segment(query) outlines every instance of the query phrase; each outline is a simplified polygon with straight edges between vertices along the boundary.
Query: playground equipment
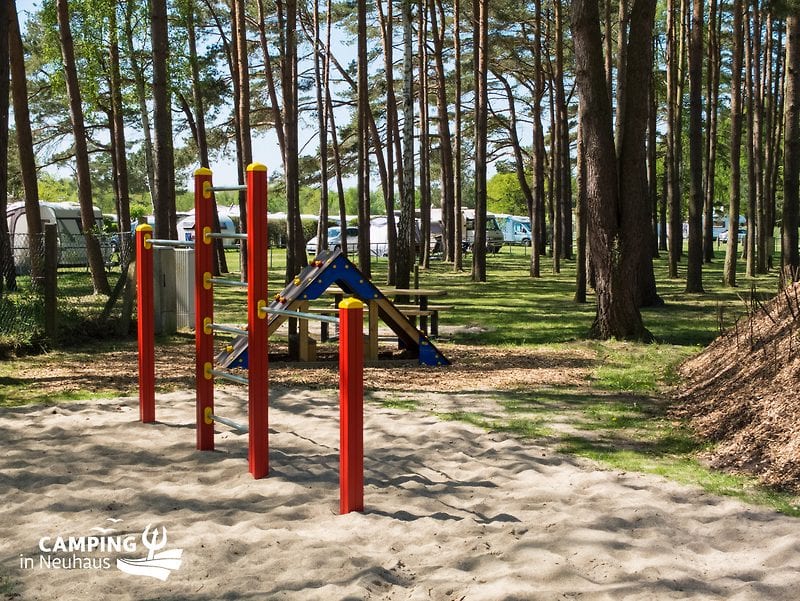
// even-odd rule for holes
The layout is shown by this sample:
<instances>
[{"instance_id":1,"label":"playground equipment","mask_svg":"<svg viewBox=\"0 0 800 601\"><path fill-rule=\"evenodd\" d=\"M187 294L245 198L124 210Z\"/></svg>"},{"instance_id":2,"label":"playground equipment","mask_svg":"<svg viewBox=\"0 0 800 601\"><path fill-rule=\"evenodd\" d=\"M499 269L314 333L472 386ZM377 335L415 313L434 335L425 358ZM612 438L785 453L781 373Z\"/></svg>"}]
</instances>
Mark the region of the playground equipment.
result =
<instances>
[{"instance_id":1,"label":"playground equipment","mask_svg":"<svg viewBox=\"0 0 800 601\"><path fill-rule=\"evenodd\" d=\"M276 314L308 320L313 319L340 324L340 513L363 510L363 304L354 298L343 301L339 308L339 318L305 314L267 306L268 296L267 175L265 166L255 163L247 167L247 180L245 186L213 187L211 170L202 167L195 172L195 241L160 240L152 238L152 227L145 225L137 226L137 284L138 314L140 418L143 423L155 422L153 303L153 247L194 248L195 253L196 443L199 450L214 450L214 423L218 422L249 434L248 454L249 470L255 479L268 475L268 352L269 322ZM247 234L212 234L212 194L215 190L247 190ZM247 240L249 252L247 283L212 277L213 239L232 237ZM215 284L247 287L247 329L242 329L213 322L213 293ZM214 377L248 385L248 426L214 414ZM238 335L246 339L250 349L247 376L237 375L225 369L214 369L214 332Z\"/></svg>"},{"instance_id":2,"label":"playground equipment","mask_svg":"<svg viewBox=\"0 0 800 601\"><path fill-rule=\"evenodd\" d=\"M338 285L343 293L359 299L368 306L370 325L370 343L377 343L377 320L381 319L397 336L407 350L416 356L422 365L441 366L450 364L425 333L419 330L400 309L395 306L347 257L341 250L323 251L288 284L280 293L275 295L269 306L270 313L268 327L271 335L285 320L294 315L300 315L308 319L316 317L305 312L310 301L320 298L333 284ZM216 358L217 364L230 368L237 367L247 367L250 360L248 350L252 346L247 336L239 335L229 348L219 353Z\"/></svg>"}]
</instances>

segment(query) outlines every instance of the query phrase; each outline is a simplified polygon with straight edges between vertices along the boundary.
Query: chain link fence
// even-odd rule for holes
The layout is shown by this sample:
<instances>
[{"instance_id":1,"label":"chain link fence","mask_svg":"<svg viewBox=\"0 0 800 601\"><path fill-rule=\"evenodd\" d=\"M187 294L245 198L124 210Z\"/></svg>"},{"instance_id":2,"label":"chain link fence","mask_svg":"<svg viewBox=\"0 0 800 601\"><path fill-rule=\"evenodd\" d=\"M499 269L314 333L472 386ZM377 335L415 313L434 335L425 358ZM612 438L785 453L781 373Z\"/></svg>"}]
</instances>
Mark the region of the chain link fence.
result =
<instances>
[{"instance_id":1,"label":"chain link fence","mask_svg":"<svg viewBox=\"0 0 800 601\"><path fill-rule=\"evenodd\" d=\"M103 265L103 273L95 279L89 267L89 253L87 249L87 236L66 235L53 228L49 250L44 234L36 235L17 233L10 236L10 247L0 252L0 355L56 347L89 339L123 337L128 334L127 326L130 322L131 304L124 302L128 268L134 248L132 234L96 234ZM95 288L107 284L105 291L96 295Z\"/></svg>"}]
</instances>

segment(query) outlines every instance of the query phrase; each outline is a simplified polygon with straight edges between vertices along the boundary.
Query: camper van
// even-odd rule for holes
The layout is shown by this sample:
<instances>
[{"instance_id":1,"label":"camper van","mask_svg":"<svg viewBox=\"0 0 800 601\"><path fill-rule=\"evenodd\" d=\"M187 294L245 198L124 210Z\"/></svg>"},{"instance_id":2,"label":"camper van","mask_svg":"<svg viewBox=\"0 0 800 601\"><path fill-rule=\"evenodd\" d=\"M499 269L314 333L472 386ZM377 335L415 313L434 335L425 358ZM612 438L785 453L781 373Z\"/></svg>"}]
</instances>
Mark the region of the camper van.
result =
<instances>
[{"instance_id":1,"label":"camper van","mask_svg":"<svg viewBox=\"0 0 800 601\"><path fill-rule=\"evenodd\" d=\"M79 267L88 266L86 243L83 233L79 204L68 202L39 202L42 223L57 225L58 267ZM30 269L28 226L24 202L16 202L7 207L7 221L16 269L19 274L29 273ZM98 227L102 225L102 211L97 207L92 207ZM101 241L101 249L106 261L111 253L111 247Z\"/></svg>"},{"instance_id":2,"label":"camper van","mask_svg":"<svg viewBox=\"0 0 800 601\"><path fill-rule=\"evenodd\" d=\"M177 226L178 236L180 240L190 241L194 240L195 232L195 221L194 210L187 213L177 213ZM236 233L236 227L231 217L226 213L219 211L220 230L222 234L228 235ZM236 246L238 241L232 238L222 238L224 248L232 248Z\"/></svg>"},{"instance_id":3,"label":"camper van","mask_svg":"<svg viewBox=\"0 0 800 601\"><path fill-rule=\"evenodd\" d=\"M486 250L490 253L497 253L504 243L504 237L497 220L492 213L487 213L486 222ZM475 235L475 211L471 209L463 210L464 216L464 228L462 231L462 239L466 250L470 250L473 246Z\"/></svg>"},{"instance_id":4,"label":"camper van","mask_svg":"<svg viewBox=\"0 0 800 601\"><path fill-rule=\"evenodd\" d=\"M504 242L507 244L531 246L531 232L530 221L528 217L524 217L511 215L496 215L496 219L503 234Z\"/></svg>"}]
</instances>

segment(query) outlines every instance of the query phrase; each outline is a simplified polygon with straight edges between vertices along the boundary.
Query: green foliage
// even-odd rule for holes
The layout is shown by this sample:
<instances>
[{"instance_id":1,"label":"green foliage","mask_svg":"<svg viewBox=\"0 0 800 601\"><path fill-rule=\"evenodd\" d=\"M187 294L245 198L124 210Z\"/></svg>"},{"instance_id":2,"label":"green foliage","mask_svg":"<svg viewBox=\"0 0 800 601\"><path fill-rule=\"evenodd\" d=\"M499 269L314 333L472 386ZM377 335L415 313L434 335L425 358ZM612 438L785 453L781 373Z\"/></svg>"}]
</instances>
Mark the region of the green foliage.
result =
<instances>
[{"instance_id":1,"label":"green foliage","mask_svg":"<svg viewBox=\"0 0 800 601\"><path fill-rule=\"evenodd\" d=\"M528 211L527 203L515 173L507 172L495 174L487 183L487 205L489 212L519 215L526 215Z\"/></svg>"}]
</instances>

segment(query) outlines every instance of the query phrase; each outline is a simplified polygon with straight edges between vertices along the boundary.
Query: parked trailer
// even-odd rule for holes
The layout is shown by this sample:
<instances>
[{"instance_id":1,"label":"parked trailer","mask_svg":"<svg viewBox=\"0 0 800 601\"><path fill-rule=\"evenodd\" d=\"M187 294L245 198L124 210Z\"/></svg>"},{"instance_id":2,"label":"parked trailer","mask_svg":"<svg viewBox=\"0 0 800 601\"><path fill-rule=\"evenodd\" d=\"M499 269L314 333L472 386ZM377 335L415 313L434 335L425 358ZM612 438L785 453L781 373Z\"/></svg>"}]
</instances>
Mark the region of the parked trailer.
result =
<instances>
[{"instance_id":1,"label":"parked trailer","mask_svg":"<svg viewBox=\"0 0 800 601\"><path fill-rule=\"evenodd\" d=\"M58 267L88 267L88 257L79 204L68 202L53 202L39 201L42 224L55 224L57 228ZM24 202L17 202L7 206L7 220L12 250L17 273L26 274L30 272L30 243L28 225ZM111 254L111 246L101 240L101 250L106 262ZM92 208L98 228L102 225L102 211L97 207Z\"/></svg>"}]
</instances>

